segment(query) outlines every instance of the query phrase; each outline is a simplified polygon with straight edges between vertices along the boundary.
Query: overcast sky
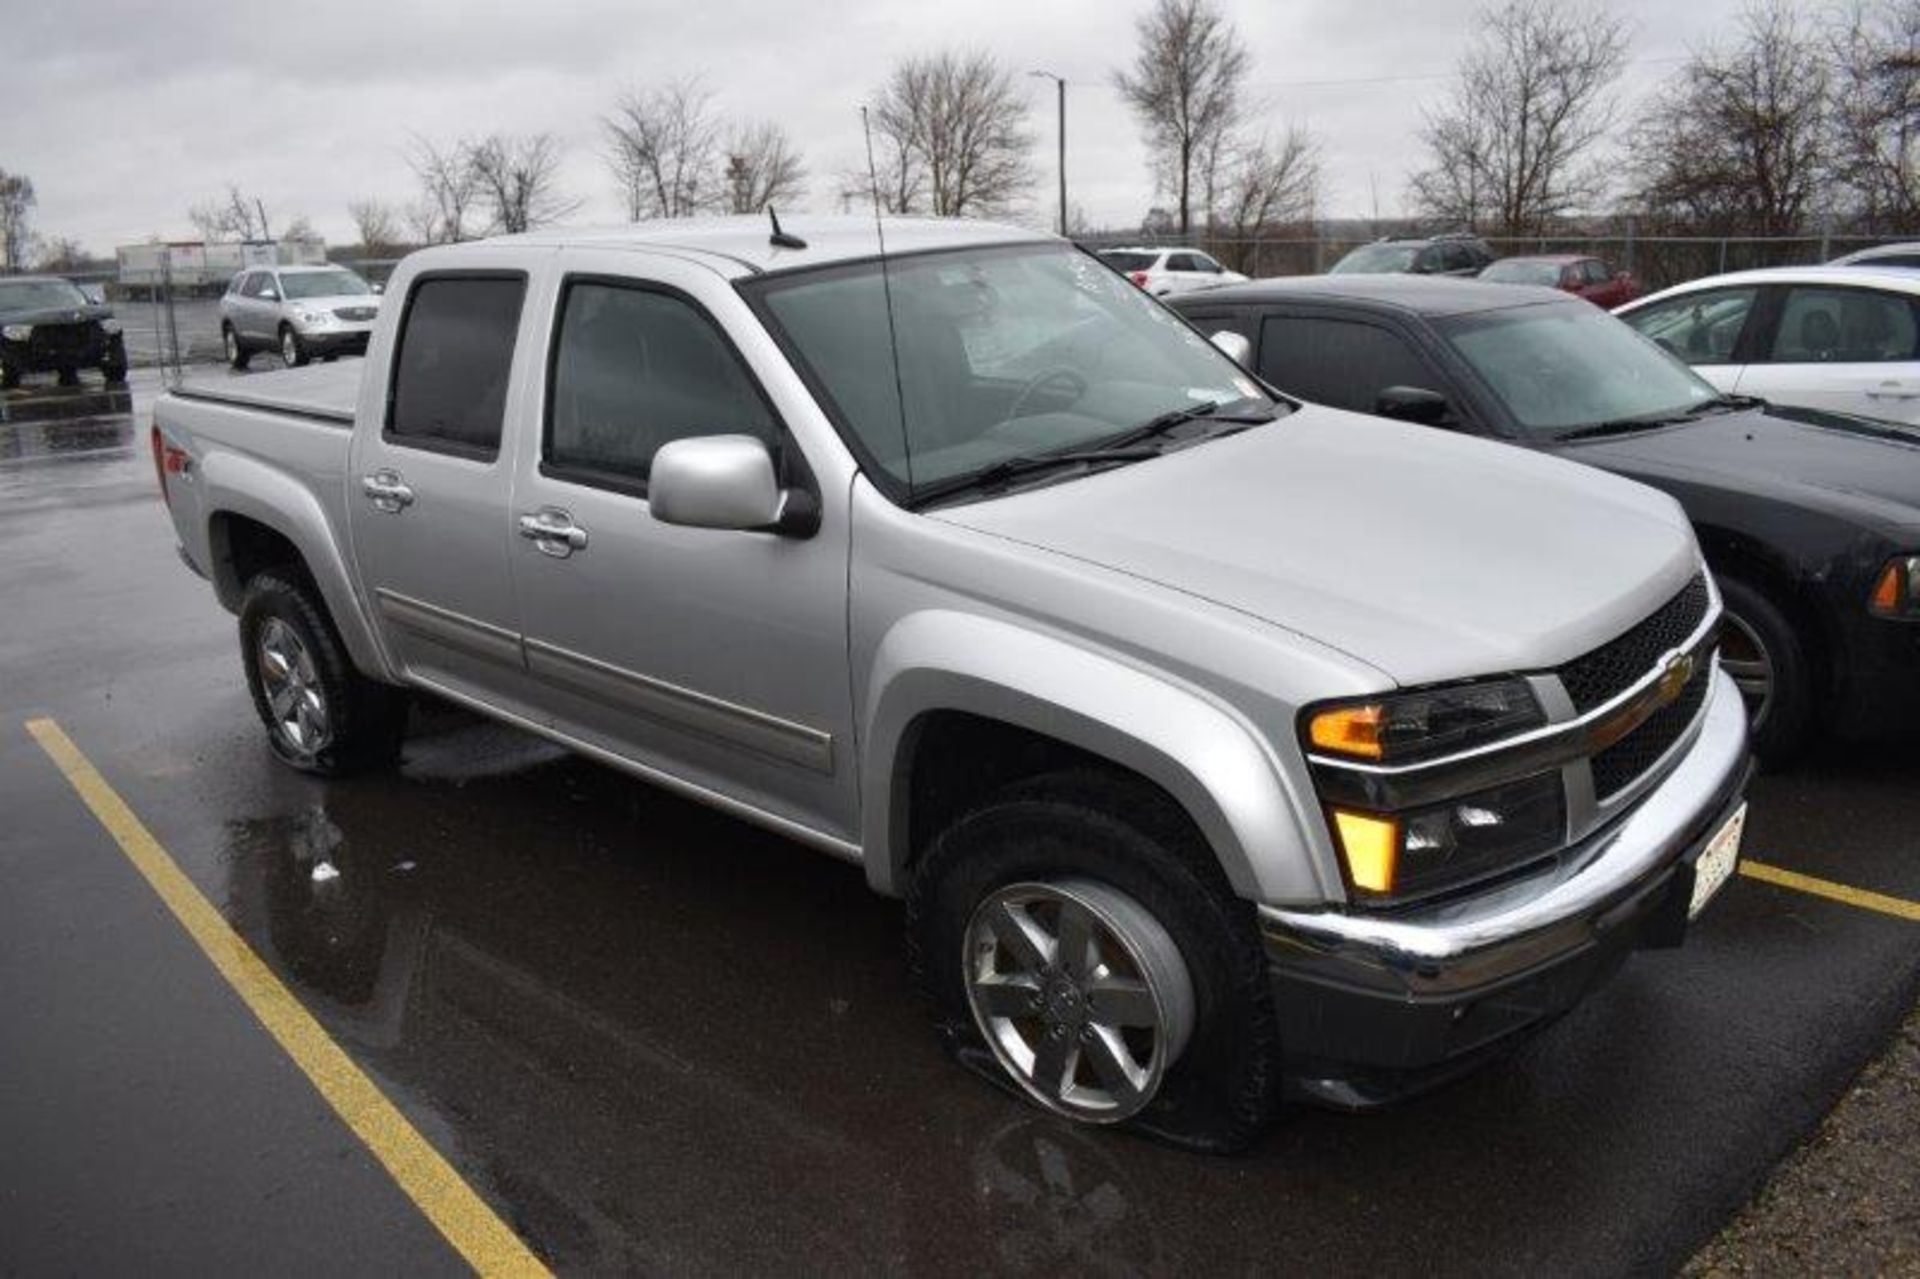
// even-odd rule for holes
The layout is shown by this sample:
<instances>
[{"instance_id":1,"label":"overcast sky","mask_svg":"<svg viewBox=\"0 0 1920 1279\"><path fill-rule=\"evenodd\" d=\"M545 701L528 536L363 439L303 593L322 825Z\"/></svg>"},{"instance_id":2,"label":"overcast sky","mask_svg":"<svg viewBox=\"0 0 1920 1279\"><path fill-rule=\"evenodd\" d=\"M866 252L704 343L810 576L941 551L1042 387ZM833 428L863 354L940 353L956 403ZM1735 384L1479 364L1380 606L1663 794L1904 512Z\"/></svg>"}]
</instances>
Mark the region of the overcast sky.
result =
<instances>
[{"instance_id":1,"label":"overcast sky","mask_svg":"<svg viewBox=\"0 0 1920 1279\"><path fill-rule=\"evenodd\" d=\"M564 187L583 202L578 221L616 221L622 214L600 153L598 120L624 89L700 72L729 116L780 122L803 150L811 175L808 207L832 210L837 174L861 161L858 108L897 57L951 46L986 48L1018 72L1042 67L1068 78L1069 197L1097 226L1134 227L1155 197L1138 128L1111 87L1111 73L1134 53L1133 20L1146 0L845 0L546 0L542 3L477 4L443 0L332 0L316 7L207 0L173 7L128 0L7 0L7 109L0 117L0 169L30 176L38 190L37 231L76 237L96 253L151 237L192 238L188 206L219 196L230 180L264 200L275 227L304 214L332 241L352 242L346 203L369 195L402 204L415 196L403 153L410 132L443 141L476 133L552 131L567 147ZM1447 73L1472 36L1477 0L1223 0L1255 63L1249 86L1269 121L1302 120L1323 140L1326 212L1343 216L1401 211L1407 172L1418 163L1420 108L1447 93ZM1631 104L1695 46L1723 35L1740 0L1612 0L1635 34L1620 96ZM1053 84L1023 77L1038 141L1032 218L1053 217Z\"/></svg>"}]
</instances>

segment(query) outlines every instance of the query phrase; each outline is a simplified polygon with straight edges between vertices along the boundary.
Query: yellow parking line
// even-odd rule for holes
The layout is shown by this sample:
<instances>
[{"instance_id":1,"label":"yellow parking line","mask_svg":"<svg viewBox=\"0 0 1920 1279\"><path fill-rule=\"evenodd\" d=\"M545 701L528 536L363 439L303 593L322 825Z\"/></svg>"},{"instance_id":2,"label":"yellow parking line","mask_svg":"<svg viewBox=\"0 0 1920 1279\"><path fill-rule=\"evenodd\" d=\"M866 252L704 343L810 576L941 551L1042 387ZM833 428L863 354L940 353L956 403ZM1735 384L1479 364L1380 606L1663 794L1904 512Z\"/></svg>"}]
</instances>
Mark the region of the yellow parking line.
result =
<instances>
[{"instance_id":1,"label":"yellow parking line","mask_svg":"<svg viewBox=\"0 0 1920 1279\"><path fill-rule=\"evenodd\" d=\"M30 720L25 727L202 951L336 1112L451 1245L482 1275L545 1276L550 1271L419 1133L214 908L54 720Z\"/></svg>"},{"instance_id":2,"label":"yellow parking line","mask_svg":"<svg viewBox=\"0 0 1920 1279\"><path fill-rule=\"evenodd\" d=\"M1739 868L1741 874L1765 882L1920 923L1920 903L1849 886L1763 863L1743 860Z\"/></svg>"}]
</instances>

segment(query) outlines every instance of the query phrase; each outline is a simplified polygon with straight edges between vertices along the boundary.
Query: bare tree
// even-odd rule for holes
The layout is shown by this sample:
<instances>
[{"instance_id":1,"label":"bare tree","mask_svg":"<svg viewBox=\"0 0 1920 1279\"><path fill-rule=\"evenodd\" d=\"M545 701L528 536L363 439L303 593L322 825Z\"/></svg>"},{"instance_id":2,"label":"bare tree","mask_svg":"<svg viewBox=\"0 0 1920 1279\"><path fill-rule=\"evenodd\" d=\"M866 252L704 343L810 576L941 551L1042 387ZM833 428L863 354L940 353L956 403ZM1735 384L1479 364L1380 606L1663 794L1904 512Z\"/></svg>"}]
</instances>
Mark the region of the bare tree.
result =
<instances>
[{"instance_id":1,"label":"bare tree","mask_svg":"<svg viewBox=\"0 0 1920 1279\"><path fill-rule=\"evenodd\" d=\"M891 211L905 213L924 206L936 216L959 217L995 214L1016 203L1031 179L1032 136L1026 128L1027 106L1006 69L985 52L947 52L906 59L897 64L878 94L871 115L877 155L884 152L888 163L880 198Z\"/></svg>"},{"instance_id":2,"label":"bare tree","mask_svg":"<svg viewBox=\"0 0 1920 1279\"><path fill-rule=\"evenodd\" d=\"M264 202L257 197L244 194L236 184L229 183L225 198L194 205L189 209L188 216L202 238L208 241L260 240L272 239Z\"/></svg>"},{"instance_id":3,"label":"bare tree","mask_svg":"<svg viewBox=\"0 0 1920 1279\"><path fill-rule=\"evenodd\" d=\"M90 263L90 257L83 245L75 239L65 236L56 236L38 243L36 257L36 270L53 273L67 273L85 269Z\"/></svg>"},{"instance_id":4,"label":"bare tree","mask_svg":"<svg viewBox=\"0 0 1920 1279\"><path fill-rule=\"evenodd\" d=\"M391 206L375 198L363 198L349 202L347 212L354 225L358 243L362 248L378 252L393 248L400 240L399 219Z\"/></svg>"},{"instance_id":5,"label":"bare tree","mask_svg":"<svg viewBox=\"0 0 1920 1279\"><path fill-rule=\"evenodd\" d=\"M580 208L580 201L562 196L556 188L562 151L559 141L548 133L519 136L494 134L466 146L468 162L482 202L491 213L493 229L510 234L523 232L564 219Z\"/></svg>"},{"instance_id":6,"label":"bare tree","mask_svg":"<svg viewBox=\"0 0 1920 1279\"><path fill-rule=\"evenodd\" d=\"M780 125L769 122L734 129L726 145L725 184L729 211L738 214L759 213L770 205L787 204L799 199L805 191L805 170L800 157Z\"/></svg>"},{"instance_id":7,"label":"bare tree","mask_svg":"<svg viewBox=\"0 0 1920 1279\"><path fill-rule=\"evenodd\" d=\"M1222 17L1211 0L1157 0L1153 8L1137 22L1138 49L1132 68L1114 73L1114 85L1138 117L1155 157L1156 173L1163 188L1175 195L1179 234L1188 236L1193 224L1192 192L1198 164L1209 186L1217 186L1220 162L1228 137L1240 122L1242 88L1250 59L1234 28Z\"/></svg>"},{"instance_id":8,"label":"bare tree","mask_svg":"<svg viewBox=\"0 0 1920 1279\"><path fill-rule=\"evenodd\" d=\"M32 182L27 177L0 170L0 269L11 272L24 270L32 243L31 215L37 199Z\"/></svg>"},{"instance_id":9,"label":"bare tree","mask_svg":"<svg viewBox=\"0 0 1920 1279\"><path fill-rule=\"evenodd\" d=\"M718 169L722 126L711 106L711 94L697 77L689 77L652 90L627 92L601 124L607 146L606 160L617 182L631 219L689 217L716 203L720 197Z\"/></svg>"},{"instance_id":10,"label":"bare tree","mask_svg":"<svg viewBox=\"0 0 1920 1279\"><path fill-rule=\"evenodd\" d=\"M1256 239L1279 229L1312 221L1318 201L1321 174L1318 142L1305 128L1295 125L1277 137L1265 136L1237 147L1222 181L1214 231L1229 241L1226 254L1238 270L1255 267Z\"/></svg>"},{"instance_id":11,"label":"bare tree","mask_svg":"<svg viewBox=\"0 0 1920 1279\"><path fill-rule=\"evenodd\" d=\"M1629 141L1639 187L1638 202L1654 218L1716 233L1782 234L1801 230L1828 186L1827 65L1824 51L1788 0L1768 0L1747 9L1741 17L1739 42L1731 51L1698 50L1653 103Z\"/></svg>"},{"instance_id":12,"label":"bare tree","mask_svg":"<svg viewBox=\"0 0 1920 1279\"><path fill-rule=\"evenodd\" d=\"M1596 7L1545 0L1509 0L1478 17L1483 34L1459 64L1457 84L1447 102L1428 112L1421 132L1431 155L1429 166L1412 178L1412 195L1425 213L1438 218L1470 224L1488 214L1498 232L1510 235L1538 234L1557 218L1595 202L1604 191L1606 172L1593 153L1613 125L1615 110L1608 92L1624 65L1627 42L1626 22Z\"/></svg>"},{"instance_id":13,"label":"bare tree","mask_svg":"<svg viewBox=\"0 0 1920 1279\"><path fill-rule=\"evenodd\" d=\"M1836 175L1852 193L1867 225L1874 230L1909 234L1920 230L1920 0L1878 0L1871 4L1858 1L1842 14L1831 41L1833 163Z\"/></svg>"},{"instance_id":14,"label":"bare tree","mask_svg":"<svg viewBox=\"0 0 1920 1279\"><path fill-rule=\"evenodd\" d=\"M416 135L407 149L407 160L421 188L421 199L408 213L423 243L450 243L474 237L479 228L473 225L481 196L466 142L443 146Z\"/></svg>"}]
</instances>

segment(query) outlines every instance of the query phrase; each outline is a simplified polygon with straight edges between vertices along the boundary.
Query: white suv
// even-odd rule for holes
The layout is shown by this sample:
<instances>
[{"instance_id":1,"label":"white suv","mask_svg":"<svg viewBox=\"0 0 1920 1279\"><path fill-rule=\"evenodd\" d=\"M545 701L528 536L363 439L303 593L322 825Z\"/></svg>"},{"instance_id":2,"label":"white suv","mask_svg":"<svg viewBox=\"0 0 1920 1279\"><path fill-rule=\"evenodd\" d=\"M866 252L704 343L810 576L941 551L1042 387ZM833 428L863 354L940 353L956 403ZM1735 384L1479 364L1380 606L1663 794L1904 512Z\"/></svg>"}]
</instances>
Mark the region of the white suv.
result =
<instances>
[{"instance_id":1,"label":"white suv","mask_svg":"<svg viewBox=\"0 0 1920 1279\"><path fill-rule=\"evenodd\" d=\"M219 305L225 358L234 369L245 369L255 351L274 351L288 368L305 364L316 357L330 360L342 354L363 354L380 309L379 288L345 267L325 265L256 268L235 274Z\"/></svg>"},{"instance_id":2,"label":"white suv","mask_svg":"<svg viewBox=\"0 0 1920 1279\"><path fill-rule=\"evenodd\" d=\"M1213 257L1197 250L1178 248L1131 247L1102 250L1097 256L1125 275L1136 285L1154 296L1164 296L1225 284L1247 282L1248 276L1223 268Z\"/></svg>"}]
</instances>

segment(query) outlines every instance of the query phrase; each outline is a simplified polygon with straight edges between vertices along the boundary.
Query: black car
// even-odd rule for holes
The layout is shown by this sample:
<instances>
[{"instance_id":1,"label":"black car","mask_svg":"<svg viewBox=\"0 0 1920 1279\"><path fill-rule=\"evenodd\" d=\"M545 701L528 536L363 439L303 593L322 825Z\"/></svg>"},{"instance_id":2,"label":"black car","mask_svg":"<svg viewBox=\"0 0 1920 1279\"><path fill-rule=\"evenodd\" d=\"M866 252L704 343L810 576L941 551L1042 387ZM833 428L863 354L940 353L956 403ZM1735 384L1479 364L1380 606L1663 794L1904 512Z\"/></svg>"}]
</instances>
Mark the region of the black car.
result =
<instances>
[{"instance_id":1,"label":"black car","mask_svg":"<svg viewBox=\"0 0 1920 1279\"><path fill-rule=\"evenodd\" d=\"M90 301L78 287L63 278L43 276L0 277L0 389L14 389L26 374L51 372L63 386L77 385L81 369L98 369L110 385L125 382L128 364L122 333L110 307Z\"/></svg>"},{"instance_id":2,"label":"black car","mask_svg":"<svg viewBox=\"0 0 1920 1279\"><path fill-rule=\"evenodd\" d=\"M1405 237L1385 238L1359 247L1344 255L1330 270L1330 274L1404 274L1473 277L1496 259L1494 252L1478 237L1467 233L1447 233L1429 237Z\"/></svg>"},{"instance_id":3,"label":"black car","mask_svg":"<svg viewBox=\"0 0 1920 1279\"><path fill-rule=\"evenodd\" d=\"M1312 278L1258 282L1175 299L1170 303L1206 334L1232 329L1253 344L1252 367L1268 382L1309 401L1480 434L1607 469L1671 493L1687 511L1725 599L1729 618L1720 656L1753 712L1756 751L1772 763L1788 758L1819 727L1856 740L1920 724L1920 429L1722 395L1675 358L1592 305L1543 288L1401 277Z\"/></svg>"}]
</instances>

